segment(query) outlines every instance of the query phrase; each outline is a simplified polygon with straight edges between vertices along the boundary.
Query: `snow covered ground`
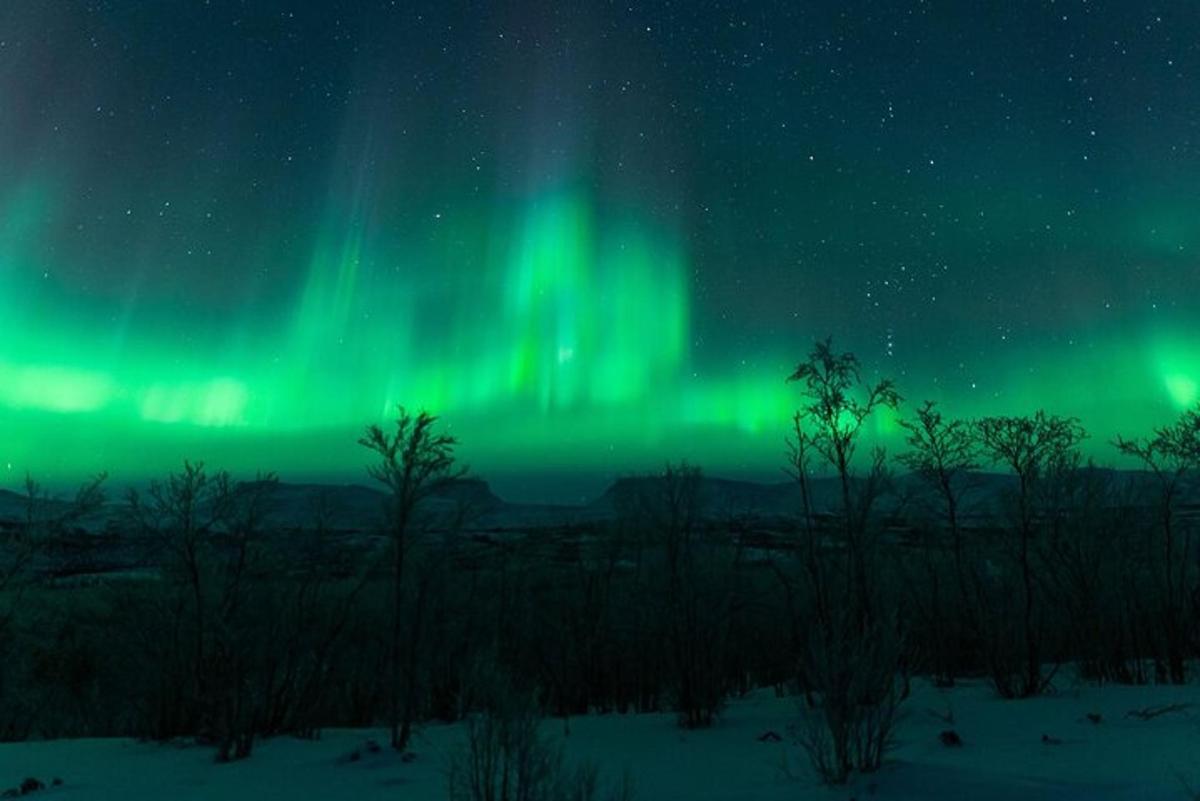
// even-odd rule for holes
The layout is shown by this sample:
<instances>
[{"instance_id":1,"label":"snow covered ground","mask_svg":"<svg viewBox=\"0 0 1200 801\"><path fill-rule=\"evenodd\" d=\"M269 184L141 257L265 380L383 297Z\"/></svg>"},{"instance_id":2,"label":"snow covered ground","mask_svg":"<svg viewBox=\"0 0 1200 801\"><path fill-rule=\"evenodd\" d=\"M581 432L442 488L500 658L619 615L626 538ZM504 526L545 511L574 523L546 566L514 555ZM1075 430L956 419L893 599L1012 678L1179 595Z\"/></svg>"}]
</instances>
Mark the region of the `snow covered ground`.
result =
<instances>
[{"instance_id":1,"label":"snow covered ground","mask_svg":"<svg viewBox=\"0 0 1200 801\"><path fill-rule=\"evenodd\" d=\"M639 801L682 799L734 801L798 799L917 799L1103 801L1107 799L1187 799L1181 776L1200 788L1200 687L1064 687L1054 696L1028 701L1002 701L981 681L945 691L918 684L906 705L897 745L885 770L838 789L819 789L802 752L786 733L796 717L795 702L764 691L731 703L717 728L689 733L676 728L671 715L599 716L572 719L566 743L568 757L589 757L601 766L602 775L616 780L627 768L633 775ZM157 745L126 740L77 740L0 745L0 789L18 785L28 775L47 782L59 776L64 785L36 793L35 798L56 799L211 801L330 799L428 801L445 797L444 768L448 754L462 741L460 726L425 726L415 743L416 760L406 763L388 750L373 755L361 749L367 739L386 740L381 731L329 731L317 742L281 738L260 744L251 760L227 765L213 765L211 749L194 746ZM938 740L948 708L965 745L951 749ZM1144 720L1128 712L1174 704L1189 706ZM769 730L784 736L782 742L760 742L758 737ZM547 733L562 737L562 721L547 721ZM357 761L346 758L356 750L363 751Z\"/></svg>"}]
</instances>

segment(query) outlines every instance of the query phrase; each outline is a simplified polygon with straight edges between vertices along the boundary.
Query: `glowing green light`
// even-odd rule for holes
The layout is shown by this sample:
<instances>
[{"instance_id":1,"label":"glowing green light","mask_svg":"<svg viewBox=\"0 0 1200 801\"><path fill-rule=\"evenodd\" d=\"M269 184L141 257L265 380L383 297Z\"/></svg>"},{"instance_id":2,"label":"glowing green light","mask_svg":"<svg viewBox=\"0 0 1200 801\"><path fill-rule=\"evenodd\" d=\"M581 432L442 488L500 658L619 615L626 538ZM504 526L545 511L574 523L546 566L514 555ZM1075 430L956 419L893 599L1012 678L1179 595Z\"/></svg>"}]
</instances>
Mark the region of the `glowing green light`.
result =
<instances>
[{"instance_id":1,"label":"glowing green light","mask_svg":"<svg viewBox=\"0 0 1200 801\"><path fill-rule=\"evenodd\" d=\"M101 409L114 397L116 389L111 379L102 373L69 367L32 365L20 366L0 362L0 405L16 410L29 409L66 413L92 412Z\"/></svg>"},{"instance_id":2,"label":"glowing green light","mask_svg":"<svg viewBox=\"0 0 1200 801\"><path fill-rule=\"evenodd\" d=\"M1195 379L1181 374L1172 374L1164 377L1164 382L1172 400L1178 408L1183 409L1189 408L1195 405L1200 394L1200 387Z\"/></svg>"},{"instance_id":3,"label":"glowing green light","mask_svg":"<svg viewBox=\"0 0 1200 801\"><path fill-rule=\"evenodd\" d=\"M160 423L188 423L200 426L226 426L244 424L248 395L246 387L238 381L226 377L197 385L153 385L143 392L139 405L139 413L143 420Z\"/></svg>"},{"instance_id":4,"label":"glowing green light","mask_svg":"<svg viewBox=\"0 0 1200 801\"><path fill-rule=\"evenodd\" d=\"M682 236L637 208L604 207L585 185L563 185L518 198L498 211L468 210L438 220L435 228L397 233L381 222L368 171L341 164L358 179L334 193L312 235L266 262L278 276L300 276L293 284L273 288L275 303L238 312L153 298L138 306L96 298L54 278L59 266L47 242L64 201L46 181L0 189L0 465L68 478L103 468L135 479L196 457L236 470L279 469L301 473L357 475L363 457L353 443L362 425L388 418L398 404L435 410L462 441L462 456L478 471L556 465L579 469L628 470L657 466L666 458L689 458L718 473L731 466L774 472L800 392L783 380L812 340L777 343L778 351L724 364L693 351L692 269ZM898 374L861 353L866 369L894 377L911 404L930 396L956 417L1028 413L1038 408L1080 417L1092 433L1086 449L1104 460L1112 436L1143 433L1200 400L1200 346L1186 328L1163 326L1096 337L1088 348L1046 346L989 358L959 375L932 355ZM903 409L876 413L864 433L873 441L899 448Z\"/></svg>"},{"instance_id":5,"label":"glowing green light","mask_svg":"<svg viewBox=\"0 0 1200 801\"><path fill-rule=\"evenodd\" d=\"M1161 379L1161 384L1176 411L1192 407L1200 400L1200 384L1197 379L1200 375L1200 342L1190 336L1160 336L1155 343L1156 362Z\"/></svg>"}]
</instances>

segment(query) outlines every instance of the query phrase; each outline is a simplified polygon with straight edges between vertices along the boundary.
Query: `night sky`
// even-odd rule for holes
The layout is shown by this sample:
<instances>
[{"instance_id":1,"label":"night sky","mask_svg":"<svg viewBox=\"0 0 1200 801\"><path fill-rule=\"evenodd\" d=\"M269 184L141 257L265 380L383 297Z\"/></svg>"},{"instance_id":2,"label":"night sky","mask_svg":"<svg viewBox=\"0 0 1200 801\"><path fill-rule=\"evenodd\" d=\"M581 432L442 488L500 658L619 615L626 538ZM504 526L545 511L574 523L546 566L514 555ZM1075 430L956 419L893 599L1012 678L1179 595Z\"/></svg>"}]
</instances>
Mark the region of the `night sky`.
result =
<instances>
[{"instance_id":1,"label":"night sky","mask_svg":"<svg viewBox=\"0 0 1200 801\"><path fill-rule=\"evenodd\" d=\"M0 484L14 484L26 471L64 481L101 468L134 481L194 457L237 471L276 469L285 477L360 478L366 456L354 438L401 403L440 413L474 471L521 496L551 495L537 475L611 475L686 456L718 475L777 475L796 388L783 380L818 336L858 353L870 375L892 375L907 400L939 399L952 416L1047 410L1080 416L1092 433L1088 452L1109 461L1108 439L1166 422L1200 397L1200 23L1192 3L1006 2L548 3L7 0L0 9ZM894 445L895 420L880 418L875 432Z\"/></svg>"}]
</instances>

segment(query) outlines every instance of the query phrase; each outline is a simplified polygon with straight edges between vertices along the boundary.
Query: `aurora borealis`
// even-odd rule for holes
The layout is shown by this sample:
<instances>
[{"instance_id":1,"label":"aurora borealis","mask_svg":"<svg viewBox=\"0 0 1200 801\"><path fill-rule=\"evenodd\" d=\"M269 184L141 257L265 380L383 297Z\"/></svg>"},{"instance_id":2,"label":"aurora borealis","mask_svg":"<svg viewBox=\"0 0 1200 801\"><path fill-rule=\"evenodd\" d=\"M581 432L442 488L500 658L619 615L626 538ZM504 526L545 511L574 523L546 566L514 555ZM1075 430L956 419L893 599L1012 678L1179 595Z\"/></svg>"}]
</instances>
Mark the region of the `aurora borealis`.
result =
<instances>
[{"instance_id":1,"label":"aurora borealis","mask_svg":"<svg viewBox=\"0 0 1200 801\"><path fill-rule=\"evenodd\" d=\"M1114 433L1138 434L1200 400L1200 81L1200 19L1184 4L1015 3L976 8L954 3L541 4L225 1L54 3L14 0L0 10L0 484L12 484L26 472L65 481L103 468L132 481L195 457L235 470L276 469L285 477L359 477L364 461L354 437L402 403L440 413L475 472L490 478L561 472L612 474L686 456L713 473L775 475L795 396L784 380L815 338L831 335L873 371L894 377L906 399L939 399L951 415L1028 412L1038 407L1081 417L1102 460Z\"/></svg>"}]
</instances>

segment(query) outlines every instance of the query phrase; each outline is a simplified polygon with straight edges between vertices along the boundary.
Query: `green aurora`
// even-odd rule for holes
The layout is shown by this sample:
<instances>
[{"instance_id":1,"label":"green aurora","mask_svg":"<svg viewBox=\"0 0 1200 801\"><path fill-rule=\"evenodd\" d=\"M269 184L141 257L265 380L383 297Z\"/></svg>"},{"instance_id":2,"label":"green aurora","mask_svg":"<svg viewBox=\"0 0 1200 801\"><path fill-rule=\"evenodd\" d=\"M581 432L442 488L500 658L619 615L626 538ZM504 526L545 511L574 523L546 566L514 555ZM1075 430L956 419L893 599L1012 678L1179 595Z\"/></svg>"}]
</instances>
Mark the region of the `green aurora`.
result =
<instances>
[{"instance_id":1,"label":"green aurora","mask_svg":"<svg viewBox=\"0 0 1200 801\"><path fill-rule=\"evenodd\" d=\"M805 344L749 367L698 378L692 368L688 265L672 235L639 224L635 210L602 225L587 193L562 189L532 197L509 218L446 225L433 250L466 240L486 240L487 247L470 282L442 281L436 254L414 251L403 274L367 269L375 242L358 206L329 212L291 308L264 324L245 323L222 335L165 318L140 330L104 324L35 278L56 269L39 257L39 221L54 216L48 191L28 188L6 197L0 260L26 269L5 271L0 311L11 324L0 358L0 436L5 470L61 478L104 469L135 478L168 469L184 458L202 458L243 472L280 466L297 475L353 475L363 459L353 443L364 422L386 420L399 403L436 410L461 439L466 460L484 466L594 470L643 469L677 456L738 472L769 471L779 454L797 393L782 379ZM1105 442L1117 433L1142 432L1197 402L1200 360L1195 336L1164 330L1089 346L1044 350L989 367L986 379L946 386L912 369L899 380L907 398L936 398L959 415L1018 412L1044 407L1087 421L1097 457L1110 458ZM880 418L875 433L894 447L894 419Z\"/></svg>"},{"instance_id":2,"label":"green aurora","mask_svg":"<svg viewBox=\"0 0 1200 801\"><path fill-rule=\"evenodd\" d=\"M303 148L265 107L218 126L203 115L234 101L205 99L187 81L196 64L135 49L96 63L66 59L95 28L27 5L0 17L1 96L15 112L0 122L0 481L11 486L25 473L62 483L99 470L136 482L195 458L242 473L276 469L286 478L360 479L365 456L354 442L365 424L389 419L398 404L435 411L461 442L461 457L483 477L562 472L610 476L686 457L716 474L776 476L797 393L784 379L818 336L859 353L869 374L893 376L909 403L933 398L961 417L1046 410L1080 417L1091 433L1088 454L1112 462L1111 437L1145 432L1200 400L1200 311L1194 298L1200 230L1190 174L1164 156L1136 175L1116 154L1124 147L1155 154L1188 117L1169 118L1153 136L1120 140L1120 110L1094 114L1111 143L1089 143L1090 163L1077 159L1075 136L1039 137L1034 152L1002 137L955 139L921 115L899 87L864 116L907 102L916 121L887 133L888 154L861 127L843 143L827 109L856 113L856 102L817 98L792 114L807 120L800 141L746 134L722 145L717 121L690 128L670 115L705 93L648 57L634 62L655 72L643 99L615 114L622 81L583 101L608 67L602 54L543 57L533 89L517 82L482 122L437 144L462 97L485 98L520 71L449 77L436 98L394 100L365 57L319 48L262 79L249 104L279 93L298 62L362 92L319 115ZM745 85L747 130L768 126L764 97L781 91L807 97L804 83ZM1025 111L1056 119L1080 99L1047 88ZM166 74L135 98L121 81L165 57ZM167 112L144 98L173 92L201 107ZM891 448L899 445L894 417L879 417L872 435ZM473 54L495 47L480 25L463 34ZM57 76L47 101L30 83L34 68ZM224 51L207 70L245 73L237 57ZM660 143L639 155L633 145L648 129ZM330 21L316 17L297 35L314 38ZM302 177L285 172L295 153L307 154ZM172 161L177 135L193 155ZM947 80L934 66L925 86ZM265 134L271 158L255 155ZM770 137L792 135L773 121Z\"/></svg>"}]
</instances>

